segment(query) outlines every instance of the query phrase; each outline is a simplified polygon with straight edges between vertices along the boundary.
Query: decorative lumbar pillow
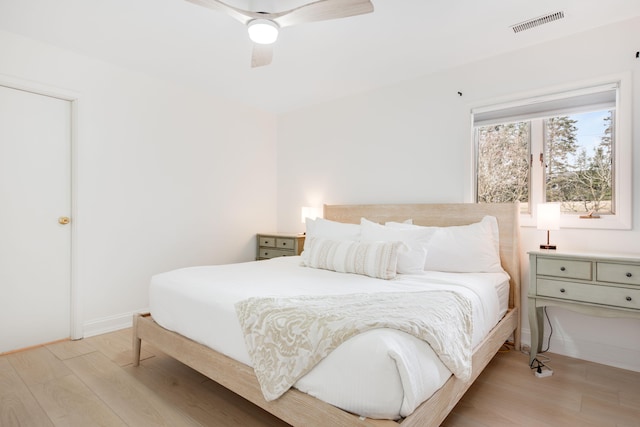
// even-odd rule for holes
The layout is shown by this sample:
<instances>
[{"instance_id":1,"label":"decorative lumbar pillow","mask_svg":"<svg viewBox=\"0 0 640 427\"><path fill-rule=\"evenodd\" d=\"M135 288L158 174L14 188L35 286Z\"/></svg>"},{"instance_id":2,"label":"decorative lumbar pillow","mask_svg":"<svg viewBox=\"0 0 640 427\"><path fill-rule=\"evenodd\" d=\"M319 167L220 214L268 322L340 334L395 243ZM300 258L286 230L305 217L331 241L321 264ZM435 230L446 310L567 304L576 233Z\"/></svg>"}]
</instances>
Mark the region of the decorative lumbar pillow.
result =
<instances>
[{"instance_id":1,"label":"decorative lumbar pillow","mask_svg":"<svg viewBox=\"0 0 640 427\"><path fill-rule=\"evenodd\" d=\"M306 261L308 244L310 238L316 237L337 240L348 240L355 241L360 240L361 234L361 228L360 224L356 224L342 223L321 218L311 219L307 217L305 221L306 227L306 236L302 254L301 254L303 263Z\"/></svg>"},{"instance_id":2,"label":"decorative lumbar pillow","mask_svg":"<svg viewBox=\"0 0 640 427\"><path fill-rule=\"evenodd\" d=\"M361 218L362 236L362 241L368 242L381 241L402 241L407 247L406 251L401 250L398 254L397 272L403 274L419 274L423 272L427 255L427 246L436 229L423 227L409 228L395 228L381 225L377 223L370 221L365 218Z\"/></svg>"},{"instance_id":3,"label":"decorative lumbar pillow","mask_svg":"<svg viewBox=\"0 0 640 427\"><path fill-rule=\"evenodd\" d=\"M306 255L303 259L304 264L309 267L329 270L338 272L359 274L382 279L393 279L396 275L398 253L403 244L399 242L360 242L348 240L334 240L315 237L310 237L305 243L305 249Z\"/></svg>"}]
</instances>

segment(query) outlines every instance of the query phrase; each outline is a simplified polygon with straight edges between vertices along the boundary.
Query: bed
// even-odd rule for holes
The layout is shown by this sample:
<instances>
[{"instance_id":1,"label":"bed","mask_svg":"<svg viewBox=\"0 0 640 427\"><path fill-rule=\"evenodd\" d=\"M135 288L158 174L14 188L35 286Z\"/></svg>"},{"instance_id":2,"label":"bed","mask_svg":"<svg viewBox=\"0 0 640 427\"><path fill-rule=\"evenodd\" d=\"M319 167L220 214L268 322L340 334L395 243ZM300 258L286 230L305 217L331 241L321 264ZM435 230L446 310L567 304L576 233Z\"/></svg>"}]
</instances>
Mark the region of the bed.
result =
<instances>
[{"instance_id":1,"label":"bed","mask_svg":"<svg viewBox=\"0 0 640 427\"><path fill-rule=\"evenodd\" d=\"M443 227L464 225L480 222L487 214L496 218L499 232L499 253L501 265L508 275L509 285L504 317L474 347L470 373L463 379L457 376L448 376L443 385L427 400L396 421L359 417L294 388L290 389L276 399L267 401L256 376L256 371L249 366L182 335L162 327L148 314L136 315L134 319L134 364L139 365L141 340L148 342L161 350L292 425L373 425L434 426L440 424L503 344L511 337L516 348L520 346L519 310L520 294L518 204L416 204L412 205L325 205L324 219L346 223L357 224L364 218L377 223L402 222L409 218L417 225ZM283 263L285 269L291 267Z\"/></svg>"}]
</instances>

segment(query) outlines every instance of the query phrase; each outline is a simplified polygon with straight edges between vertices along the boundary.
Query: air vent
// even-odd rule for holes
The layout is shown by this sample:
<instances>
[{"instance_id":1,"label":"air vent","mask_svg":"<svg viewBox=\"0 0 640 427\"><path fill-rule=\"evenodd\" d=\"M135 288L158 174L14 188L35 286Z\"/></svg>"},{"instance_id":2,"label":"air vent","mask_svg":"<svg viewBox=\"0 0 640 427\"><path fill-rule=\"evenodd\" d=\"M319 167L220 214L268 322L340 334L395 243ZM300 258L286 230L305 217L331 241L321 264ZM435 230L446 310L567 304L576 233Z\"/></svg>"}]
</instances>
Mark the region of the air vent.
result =
<instances>
[{"instance_id":1,"label":"air vent","mask_svg":"<svg viewBox=\"0 0 640 427\"><path fill-rule=\"evenodd\" d=\"M545 24L564 18L564 12L562 11L549 14L513 25L511 28L513 29L514 33L518 33L522 31L528 30L539 26Z\"/></svg>"}]
</instances>

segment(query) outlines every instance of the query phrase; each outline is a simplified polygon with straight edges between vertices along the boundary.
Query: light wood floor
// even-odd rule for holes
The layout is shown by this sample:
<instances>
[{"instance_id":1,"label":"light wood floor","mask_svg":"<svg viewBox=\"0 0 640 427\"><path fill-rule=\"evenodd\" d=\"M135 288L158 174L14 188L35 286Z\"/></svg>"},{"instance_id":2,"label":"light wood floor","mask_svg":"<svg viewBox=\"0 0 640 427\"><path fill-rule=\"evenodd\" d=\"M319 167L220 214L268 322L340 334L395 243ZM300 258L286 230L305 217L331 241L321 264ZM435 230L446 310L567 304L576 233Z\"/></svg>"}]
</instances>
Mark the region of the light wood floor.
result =
<instances>
[{"instance_id":1,"label":"light wood floor","mask_svg":"<svg viewBox=\"0 0 640 427\"><path fill-rule=\"evenodd\" d=\"M198 373L143 343L143 363L135 369L131 364L131 330L125 330L77 341L58 343L0 357L0 426L82 426L287 426L280 421L219 386ZM527 365L527 358L523 353L513 352L499 353L443 424L448 427L483 426L640 426L640 374L555 355L549 363L555 371L552 377L540 379L534 377Z\"/></svg>"}]
</instances>

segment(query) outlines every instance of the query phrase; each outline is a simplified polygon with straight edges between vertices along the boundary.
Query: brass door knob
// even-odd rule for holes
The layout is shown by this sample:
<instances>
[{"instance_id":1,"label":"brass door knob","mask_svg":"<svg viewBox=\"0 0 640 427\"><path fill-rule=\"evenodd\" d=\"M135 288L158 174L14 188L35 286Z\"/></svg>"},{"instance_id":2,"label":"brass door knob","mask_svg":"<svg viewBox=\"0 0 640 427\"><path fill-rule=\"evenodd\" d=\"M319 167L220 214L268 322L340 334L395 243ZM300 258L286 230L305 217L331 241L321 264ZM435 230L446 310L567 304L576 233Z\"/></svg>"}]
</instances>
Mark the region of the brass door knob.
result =
<instances>
[{"instance_id":1,"label":"brass door knob","mask_svg":"<svg viewBox=\"0 0 640 427\"><path fill-rule=\"evenodd\" d=\"M59 224L65 225L70 223L70 218L65 216L61 216L63 217L59 217L58 220Z\"/></svg>"}]
</instances>

